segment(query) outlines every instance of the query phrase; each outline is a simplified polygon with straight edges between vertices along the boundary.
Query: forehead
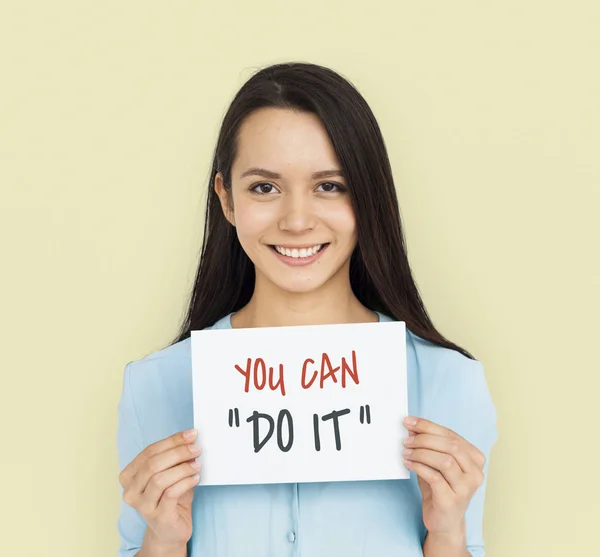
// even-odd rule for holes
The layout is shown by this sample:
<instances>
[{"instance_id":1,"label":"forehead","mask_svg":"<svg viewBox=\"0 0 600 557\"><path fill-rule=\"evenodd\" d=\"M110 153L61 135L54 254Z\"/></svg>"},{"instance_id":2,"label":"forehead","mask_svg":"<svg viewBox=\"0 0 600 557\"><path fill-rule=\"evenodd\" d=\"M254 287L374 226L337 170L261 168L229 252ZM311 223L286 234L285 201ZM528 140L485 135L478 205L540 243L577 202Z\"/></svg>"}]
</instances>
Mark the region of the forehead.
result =
<instances>
[{"instance_id":1,"label":"forehead","mask_svg":"<svg viewBox=\"0 0 600 557\"><path fill-rule=\"evenodd\" d=\"M259 166L281 173L300 171L311 172L335 167L338 163L335 151L323 124L315 114L276 108L262 108L251 113L242 123L238 134L237 155L234 164L234 176L239 176L248 166Z\"/></svg>"}]
</instances>

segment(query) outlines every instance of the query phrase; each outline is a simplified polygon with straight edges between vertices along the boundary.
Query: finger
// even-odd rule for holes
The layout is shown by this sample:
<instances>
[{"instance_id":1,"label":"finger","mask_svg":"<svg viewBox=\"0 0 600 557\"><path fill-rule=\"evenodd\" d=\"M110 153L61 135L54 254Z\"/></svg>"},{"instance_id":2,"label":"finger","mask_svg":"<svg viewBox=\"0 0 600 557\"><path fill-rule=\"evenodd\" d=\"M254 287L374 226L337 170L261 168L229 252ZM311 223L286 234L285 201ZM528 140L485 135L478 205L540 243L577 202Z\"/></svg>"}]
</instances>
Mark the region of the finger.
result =
<instances>
[{"instance_id":1,"label":"finger","mask_svg":"<svg viewBox=\"0 0 600 557\"><path fill-rule=\"evenodd\" d=\"M450 429L425 419L412 416L405 417L404 423L408 430L414 434L423 433L427 433L461 440L469 444L473 459L481 469L484 467L485 461L485 455L478 449L457 433ZM413 425L412 421L416 421Z\"/></svg>"},{"instance_id":2,"label":"finger","mask_svg":"<svg viewBox=\"0 0 600 557\"><path fill-rule=\"evenodd\" d=\"M405 439L403 444L408 448L413 449L420 448L424 448L451 455L455 458L462 471L466 473L472 473L476 470L481 468L475 458L477 449L464 440L443 436L428 434L417 434ZM407 439L413 439L409 442Z\"/></svg>"},{"instance_id":3,"label":"finger","mask_svg":"<svg viewBox=\"0 0 600 557\"><path fill-rule=\"evenodd\" d=\"M160 513L164 513L168 514L174 511L178 503L178 499L188 491L198 485L200 476L196 474L193 476L187 477L174 484L164 491L158 504L157 511Z\"/></svg>"},{"instance_id":4,"label":"finger","mask_svg":"<svg viewBox=\"0 0 600 557\"><path fill-rule=\"evenodd\" d=\"M446 499L454 496L453 490L440 472L422 463L418 462L405 460L405 465L408 469L413 471L416 475L427 483L430 487L434 495L437 499L444 498Z\"/></svg>"},{"instance_id":5,"label":"finger","mask_svg":"<svg viewBox=\"0 0 600 557\"><path fill-rule=\"evenodd\" d=\"M405 455L405 459L414 462L424 464L440 473L445 479L455 494L460 490L462 485L465 484L465 475L453 456L445 453L442 453L428 449L413 449L410 455Z\"/></svg>"},{"instance_id":6,"label":"finger","mask_svg":"<svg viewBox=\"0 0 600 557\"><path fill-rule=\"evenodd\" d=\"M153 475L150 480L140 500L139 509L148 515L155 512L165 491L185 479L197 475L200 469L199 463L195 461L190 462L188 461Z\"/></svg>"},{"instance_id":7,"label":"finger","mask_svg":"<svg viewBox=\"0 0 600 557\"><path fill-rule=\"evenodd\" d=\"M166 451L184 444L188 444L194 441L197 435L197 430L184 430L149 445L144 449L134 458L126 469L126 475L130 479L138 473L140 469L145 463L149 457ZM191 437L185 436L191 431Z\"/></svg>"},{"instance_id":8,"label":"finger","mask_svg":"<svg viewBox=\"0 0 600 557\"><path fill-rule=\"evenodd\" d=\"M168 450L149 456L144 464L135 476L131 482L131 490L138 498L142 495L146 489L149 482L153 475L158 474L168 469L198 456L200 452L200 447L194 443L180 445Z\"/></svg>"},{"instance_id":9,"label":"finger","mask_svg":"<svg viewBox=\"0 0 600 557\"><path fill-rule=\"evenodd\" d=\"M455 438L464 439L451 429L450 429L425 419L411 416L405 417L404 423L406 427L410 432L419 433L425 433L442 436L450 438Z\"/></svg>"}]
</instances>

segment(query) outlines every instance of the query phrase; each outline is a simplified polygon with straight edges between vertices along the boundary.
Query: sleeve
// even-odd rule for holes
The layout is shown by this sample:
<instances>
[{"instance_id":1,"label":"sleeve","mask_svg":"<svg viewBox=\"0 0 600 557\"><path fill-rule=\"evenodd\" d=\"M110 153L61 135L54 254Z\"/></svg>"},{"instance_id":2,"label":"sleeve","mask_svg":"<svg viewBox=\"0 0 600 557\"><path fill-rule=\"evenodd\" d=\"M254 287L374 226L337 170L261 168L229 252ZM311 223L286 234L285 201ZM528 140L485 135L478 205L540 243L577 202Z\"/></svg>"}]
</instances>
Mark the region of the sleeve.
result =
<instances>
[{"instance_id":1,"label":"sleeve","mask_svg":"<svg viewBox=\"0 0 600 557\"><path fill-rule=\"evenodd\" d=\"M119 474L144 448L131 390L131 361L125 366L122 392L118 407L117 450L118 448ZM137 511L125 503L122 498L124 489L120 485L121 495L120 513L117 524L120 537L119 557L133 557L141 548L146 527L145 521Z\"/></svg>"},{"instance_id":2,"label":"sleeve","mask_svg":"<svg viewBox=\"0 0 600 557\"><path fill-rule=\"evenodd\" d=\"M498 437L496 426L497 417L496 410L490 395L484 374L483 366L480 361L468 359L454 351L449 358L438 362L438 372L433 395L424 407L424 417L454 431L476 447L485 455L484 480L482 484L472 497L465 514L467 549L472 557L484 557L485 553L483 534L484 505L491 449Z\"/></svg>"},{"instance_id":3,"label":"sleeve","mask_svg":"<svg viewBox=\"0 0 600 557\"><path fill-rule=\"evenodd\" d=\"M467 385L459 396L465 399L458 401L466 411L460 413L459 419L460 425L457 432L481 451L485 455L484 474L484 481L472 498L465 514L466 528L467 549L472 557L484 557L485 553L483 529L484 505L491 449L498 437L496 425L497 419L496 409L491 398L485 378L482 364L478 361L471 361L474 363L466 380Z\"/></svg>"}]
</instances>

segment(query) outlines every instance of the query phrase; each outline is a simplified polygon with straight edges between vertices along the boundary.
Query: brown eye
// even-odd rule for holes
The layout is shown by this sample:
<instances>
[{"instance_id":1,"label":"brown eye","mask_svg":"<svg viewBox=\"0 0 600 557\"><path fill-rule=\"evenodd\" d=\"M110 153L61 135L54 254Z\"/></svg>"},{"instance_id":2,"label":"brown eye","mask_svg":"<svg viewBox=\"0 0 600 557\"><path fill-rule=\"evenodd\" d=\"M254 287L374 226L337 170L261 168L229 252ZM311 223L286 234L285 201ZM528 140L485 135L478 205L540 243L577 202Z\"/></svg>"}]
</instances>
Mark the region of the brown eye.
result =
<instances>
[{"instance_id":1,"label":"brown eye","mask_svg":"<svg viewBox=\"0 0 600 557\"><path fill-rule=\"evenodd\" d=\"M255 185L250 188L253 192L260 194L270 194L276 192L275 188L272 184L266 183L260 183Z\"/></svg>"},{"instance_id":2,"label":"brown eye","mask_svg":"<svg viewBox=\"0 0 600 557\"><path fill-rule=\"evenodd\" d=\"M331 182L326 182L319 185L318 188L322 188L321 191L329 193L332 192L339 192L344 191L344 189L341 185Z\"/></svg>"}]
</instances>

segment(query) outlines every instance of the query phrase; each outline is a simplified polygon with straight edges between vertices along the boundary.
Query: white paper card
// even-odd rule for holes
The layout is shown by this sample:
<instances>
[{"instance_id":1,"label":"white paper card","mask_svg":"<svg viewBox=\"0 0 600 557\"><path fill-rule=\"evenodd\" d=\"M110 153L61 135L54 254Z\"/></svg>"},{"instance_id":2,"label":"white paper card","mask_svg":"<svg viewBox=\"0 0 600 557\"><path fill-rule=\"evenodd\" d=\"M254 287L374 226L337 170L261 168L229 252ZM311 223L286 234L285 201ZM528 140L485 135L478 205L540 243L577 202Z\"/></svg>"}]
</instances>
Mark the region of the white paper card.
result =
<instances>
[{"instance_id":1,"label":"white paper card","mask_svg":"<svg viewBox=\"0 0 600 557\"><path fill-rule=\"evenodd\" d=\"M402 463L402 440L408 433L402 421L408 412L405 322L381 322L377 323L191 331L194 422L202 452L198 460L202 463L200 485L223 485L397 479L409 479L409 471Z\"/></svg>"}]
</instances>

